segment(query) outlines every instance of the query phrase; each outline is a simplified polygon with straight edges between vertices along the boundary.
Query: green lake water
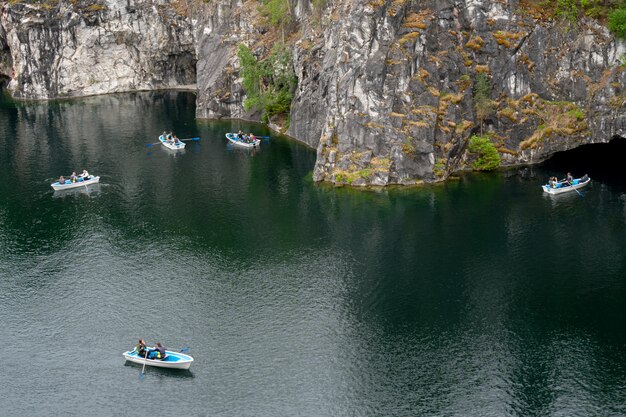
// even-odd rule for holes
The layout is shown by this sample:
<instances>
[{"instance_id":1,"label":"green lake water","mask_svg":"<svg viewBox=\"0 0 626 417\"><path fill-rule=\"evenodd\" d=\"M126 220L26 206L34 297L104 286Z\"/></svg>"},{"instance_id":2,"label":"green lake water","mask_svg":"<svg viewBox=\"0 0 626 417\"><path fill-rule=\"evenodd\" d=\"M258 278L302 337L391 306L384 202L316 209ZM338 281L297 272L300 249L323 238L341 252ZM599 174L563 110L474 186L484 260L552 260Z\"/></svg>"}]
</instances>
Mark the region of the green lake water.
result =
<instances>
[{"instance_id":1,"label":"green lake water","mask_svg":"<svg viewBox=\"0 0 626 417\"><path fill-rule=\"evenodd\" d=\"M0 416L626 416L626 181L589 166L563 167L562 162L482 174L466 174L440 185L370 191L339 189L311 182L315 151L257 125L236 121L195 121L195 96L189 93L156 92L114 95L59 102L13 103L5 98L0 107L0 349L5 359L0 372ZM125 364L122 354L141 337L174 348L188 347L195 360L189 372L148 368L142 380L140 366ZM561 176L567 168L590 174L593 183L579 195L548 196L538 187L553 175ZM76 191L54 192L49 185L59 176L84 169L102 177L99 185ZM232 148L223 134L241 129L272 137L255 150ZM199 137L181 153L150 145L165 128L182 138Z\"/></svg>"}]
</instances>

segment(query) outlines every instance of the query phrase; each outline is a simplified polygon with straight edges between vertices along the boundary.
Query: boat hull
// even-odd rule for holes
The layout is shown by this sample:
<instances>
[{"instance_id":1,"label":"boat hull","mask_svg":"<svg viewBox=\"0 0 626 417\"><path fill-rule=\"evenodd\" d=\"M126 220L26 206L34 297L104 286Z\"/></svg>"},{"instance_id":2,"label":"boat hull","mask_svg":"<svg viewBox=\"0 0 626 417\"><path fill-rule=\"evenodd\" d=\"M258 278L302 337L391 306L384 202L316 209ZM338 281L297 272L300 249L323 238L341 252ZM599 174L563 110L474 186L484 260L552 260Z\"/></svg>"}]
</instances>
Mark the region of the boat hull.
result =
<instances>
[{"instance_id":1,"label":"boat hull","mask_svg":"<svg viewBox=\"0 0 626 417\"><path fill-rule=\"evenodd\" d=\"M586 180L581 182L575 182L580 180L579 179L575 180L572 186L566 185L568 186L563 186L556 188L551 187L548 185L543 185L542 187L543 191L549 194L553 195L565 193L577 190L584 187L590 183L591 178L587 178Z\"/></svg>"},{"instance_id":2,"label":"boat hull","mask_svg":"<svg viewBox=\"0 0 626 417\"><path fill-rule=\"evenodd\" d=\"M259 146L261 142L260 139L256 139L252 142L242 142L244 141L238 139L236 134L231 133L227 133L226 136L229 141L235 145L242 147L251 148Z\"/></svg>"},{"instance_id":3,"label":"boat hull","mask_svg":"<svg viewBox=\"0 0 626 417\"><path fill-rule=\"evenodd\" d=\"M159 140L164 147L171 150L179 150L184 149L186 144L184 142L180 141L176 144L169 142L161 135L160 137L159 135Z\"/></svg>"},{"instance_id":4,"label":"boat hull","mask_svg":"<svg viewBox=\"0 0 626 417\"><path fill-rule=\"evenodd\" d=\"M55 191L71 189L90 185L99 183L100 176L91 176L91 178L87 180L79 181L73 183L68 180L66 180L65 184L60 184L57 180L57 182L51 184L51 186Z\"/></svg>"},{"instance_id":5,"label":"boat hull","mask_svg":"<svg viewBox=\"0 0 626 417\"><path fill-rule=\"evenodd\" d=\"M149 359L138 356L137 352L133 350L122 353L125 359L130 362L148 366L172 369L182 369L186 370L189 369L194 360L191 356L178 352L170 351L166 350L166 355L165 359Z\"/></svg>"}]
</instances>

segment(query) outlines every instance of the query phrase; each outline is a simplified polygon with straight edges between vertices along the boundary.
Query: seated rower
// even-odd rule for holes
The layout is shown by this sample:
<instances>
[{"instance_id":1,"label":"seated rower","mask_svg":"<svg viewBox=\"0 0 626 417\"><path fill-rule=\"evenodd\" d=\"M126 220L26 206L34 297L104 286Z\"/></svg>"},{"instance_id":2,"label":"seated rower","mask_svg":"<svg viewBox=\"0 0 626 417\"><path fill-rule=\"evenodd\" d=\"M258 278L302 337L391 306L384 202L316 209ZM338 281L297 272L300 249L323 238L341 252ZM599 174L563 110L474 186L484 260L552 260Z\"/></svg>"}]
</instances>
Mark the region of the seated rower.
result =
<instances>
[{"instance_id":1,"label":"seated rower","mask_svg":"<svg viewBox=\"0 0 626 417\"><path fill-rule=\"evenodd\" d=\"M138 356L143 357L145 357L147 353L145 341L143 339L139 339L139 341L134 350L137 352Z\"/></svg>"},{"instance_id":2,"label":"seated rower","mask_svg":"<svg viewBox=\"0 0 626 417\"><path fill-rule=\"evenodd\" d=\"M65 184L65 178L62 176L60 176L58 181L60 185L61 184Z\"/></svg>"},{"instance_id":3,"label":"seated rower","mask_svg":"<svg viewBox=\"0 0 626 417\"><path fill-rule=\"evenodd\" d=\"M149 350L148 357L150 359L164 359L166 354L165 352L165 348L158 342L157 341L155 348Z\"/></svg>"},{"instance_id":4,"label":"seated rower","mask_svg":"<svg viewBox=\"0 0 626 417\"><path fill-rule=\"evenodd\" d=\"M89 175L90 176L87 170L84 169L81 175L80 176L85 180L89 179Z\"/></svg>"},{"instance_id":5,"label":"seated rower","mask_svg":"<svg viewBox=\"0 0 626 417\"><path fill-rule=\"evenodd\" d=\"M77 177L76 172L72 172L71 177L70 175L70 180L73 184L74 183L77 181Z\"/></svg>"}]
</instances>

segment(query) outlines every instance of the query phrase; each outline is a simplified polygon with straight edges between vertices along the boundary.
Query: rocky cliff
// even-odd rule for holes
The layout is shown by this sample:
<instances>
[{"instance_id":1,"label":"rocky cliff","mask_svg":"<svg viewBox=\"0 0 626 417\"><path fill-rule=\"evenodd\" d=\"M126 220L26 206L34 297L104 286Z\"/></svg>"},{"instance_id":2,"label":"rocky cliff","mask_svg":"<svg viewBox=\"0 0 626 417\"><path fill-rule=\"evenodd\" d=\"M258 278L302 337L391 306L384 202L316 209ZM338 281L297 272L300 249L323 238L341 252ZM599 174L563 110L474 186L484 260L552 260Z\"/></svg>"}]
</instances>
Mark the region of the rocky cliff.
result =
<instances>
[{"instance_id":1,"label":"rocky cliff","mask_svg":"<svg viewBox=\"0 0 626 417\"><path fill-rule=\"evenodd\" d=\"M317 18L309 3L294 6L300 23L292 40L294 69L299 80L290 114L290 123L286 133L318 149L314 179L356 185L410 184L439 180L468 165L467 139L484 127L494 142L505 165L541 162L556 152L593 142L607 142L616 136L626 136L626 67L620 63L626 53L625 43L616 41L600 23L586 19L574 25L542 16L541 11L516 1L369 1L347 0L330 3ZM198 117L254 117L244 113L241 104L243 97L235 54L236 44L244 42L262 57L277 37L275 29L258 30L257 2L230 4L222 14L216 4L198 49ZM475 115L474 84L479 73L489 79L490 106L484 118ZM219 55L219 64L210 59Z\"/></svg>"},{"instance_id":2,"label":"rocky cliff","mask_svg":"<svg viewBox=\"0 0 626 417\"><path fill-rule=\"evenodd\" d=\"M13 2L3 4L0 17L0 52L3 64L0 70L11 79L7 87L14 97L26 99L44 99L98 94L124 91L168 88L195 83L195 46L189 19L180 15L166 2L151 2L112 0L99 3L91 1L76 0L68 1Z\"/></svg>"},{"instance_id":3,"label":"rocky cliff","mask_svg":"<svg viewBox=\"0 0 626 417\"><path fill-rule=\"evenodd\" d=\"M479 132L487 133L505 165L541 162L557 152L626 135L626 44L615 40L600 22L585 18L574 23L548 17L533 1L518 0L349 0L289 2L295 20L281 30L265 23L256 0L173 1L111 1L89 4L77 1L59 2L51 9L22 4L4 5L0 19L0 51L6 57L0 71L16 70L9 87L15 97L38 98L92 94L133 89L151 89L198 83L197 116L201 118L231 117L258 120L260 113L243 111L244 94L236 50L241 42L260 58L267 55L272 45L284 39L292 53L292 62L298 81L288 120L278 120L289 135L318 149L314 179L341 184L363 185L412 184L443 179L454 172L466 168L474 156L467 149L468 137ZM477 81L482 80L487 99L477 108Z\"/></svg>"}]
</instances>

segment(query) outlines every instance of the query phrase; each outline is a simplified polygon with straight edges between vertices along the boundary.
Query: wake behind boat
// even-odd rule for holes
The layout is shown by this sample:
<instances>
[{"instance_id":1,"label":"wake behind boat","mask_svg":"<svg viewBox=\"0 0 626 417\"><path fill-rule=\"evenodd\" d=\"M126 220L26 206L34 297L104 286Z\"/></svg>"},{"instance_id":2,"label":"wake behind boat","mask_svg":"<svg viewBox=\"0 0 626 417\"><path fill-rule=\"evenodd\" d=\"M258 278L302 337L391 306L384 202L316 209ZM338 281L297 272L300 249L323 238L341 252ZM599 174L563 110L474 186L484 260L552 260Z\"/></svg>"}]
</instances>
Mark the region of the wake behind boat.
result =
<instances>
[{"instance_id":1,"label":"wake behind boat","mask_svg":"<svg viewBox=\"0 0 626 417\"><path fill-rule=\"evenodd\" d=\"M555 194L559 194L577 190L584 187L589 184L591 179L585 174L583 177L571 180L571 181L564 180L558 181L553 181L550 183L542 186L542 188L546 193L554 195Z\"/></svg>"},{"instance_id":2,"label":"wake behind boat","mask_svg":"<svg viewBox=\"0 0 626 417\"><path fill-rule=\"evenodd\" d=\"M164 358L160 359L151 359L139 356L136 350L132 350L123 353L124 358L128 361L142 365L152 366L157 367L173 369L182 369L186 370L189 369L194 359L191 356L178 352L166 350L166 354Z\"/></svg>"},{"instance_id":3,"label":"wake behind boat","mask_svg":"<svg viewBox=\"0 0 626 417\"><path fill-rule=\"evenodd\" d=\"M69 179L65 179L62 183L60 180L51 184L51 186L55 191L64 190L86 186L99 183L100 176L89 175L84 177L82 176L78 177L73 181Z\"/></svg>"},{"instance_id":4,"label":"wake behind boat","mask_svg":"<svg viewBox=\"0 0 626 417\"><path fill-rule=\"evenodd\" d=\"M171 139L165 138L162 134L160 137L159 135L159 140L163 146L164 146L169 149L174 150L179 150L184 149L186 144L182 141L178 139Z\"/></svg>"},{"instance_id":5,"label":"wake behind boat","mask_svg":"<svg viewBox=\"0 0 626 417\"><path fill-rule=\"evenodd\" d=\"M248 136L235 133L226 133L226 136L230 142L236 145L249 148L255 147L260 145L261 141L257 138L252 139Z\"/></svg>"}]
</instances>

